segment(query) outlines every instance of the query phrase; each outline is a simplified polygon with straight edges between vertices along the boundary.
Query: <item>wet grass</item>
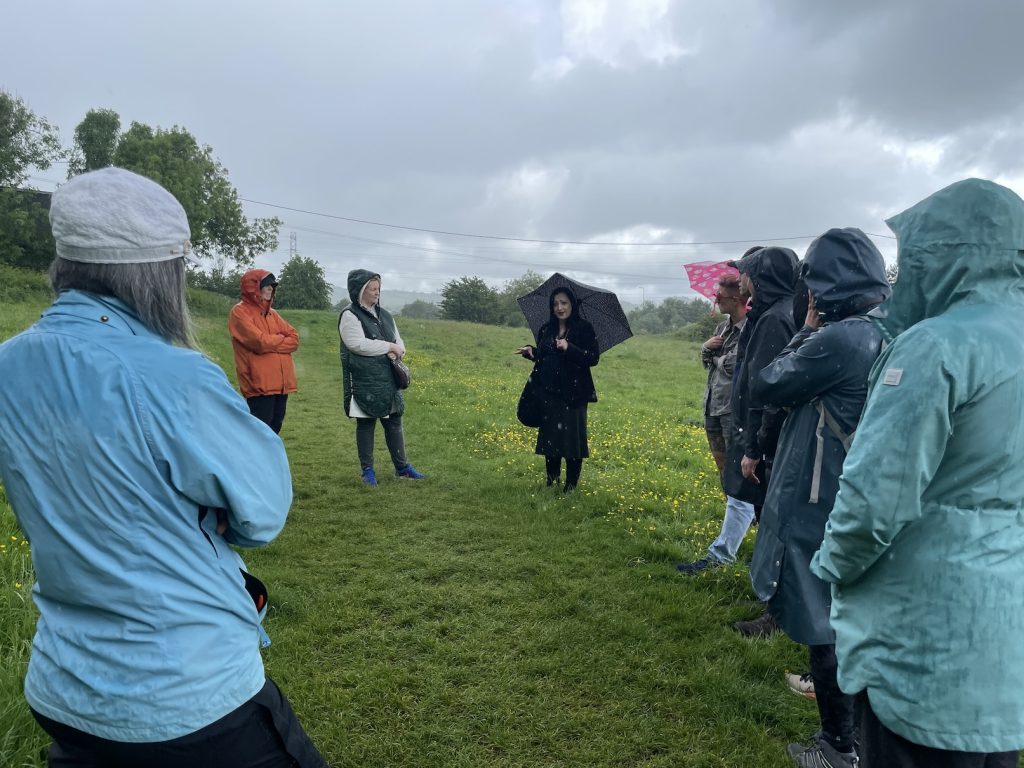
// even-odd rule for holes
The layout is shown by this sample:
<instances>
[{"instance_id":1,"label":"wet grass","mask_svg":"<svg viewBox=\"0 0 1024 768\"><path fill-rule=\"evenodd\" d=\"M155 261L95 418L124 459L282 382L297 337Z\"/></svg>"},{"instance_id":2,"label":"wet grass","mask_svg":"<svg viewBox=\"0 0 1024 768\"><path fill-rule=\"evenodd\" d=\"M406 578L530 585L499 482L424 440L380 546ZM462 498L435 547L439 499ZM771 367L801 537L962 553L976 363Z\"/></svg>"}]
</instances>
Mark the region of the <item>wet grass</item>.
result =
<instances>
[{"instance_id":1,"label":"wet grass","mask_svg":"<svg viewBox=\"0 0 1024 768\"><path fill-rule=\"evenodd\" d=\"M405 420L409 459L430 478L419 483L392 478L382 437L377 438L379 489L361 486L352 424L341 412L336 317L333 313L285 312L303 336L296 360L301 391L290 399L283 434L294 476L295 500L285 531L268 549L245 553L250 567L269 585L272 603L266 625L275 643L264 653L268 672L279 682L325 755L335 766L786 766L784 744L815 731L815 707L784 689L782 670L803 667L803 651L784 638L750 642L729 631L730 622L750 616L748 575L741 565L686 579L675 574L673 562L698 557L717 533L723 502L699 421L703 379L696 345L666 338L635 338L606 354L594 374L600 399L590 410L591 450L578 491L566 497L543 486L543 460L532 453L534 434L516 423L513 410L529 367L511 352L527 339L523 331L437 321L399 320L413 374ZM20 691L34 616L28 596L32 567L10 511L0 502L0 754L1 765L40 766L47 739L32 723ZM226 325L227 301L195 296L203 348L233 375ZM28 326L47 302L40 296L4 306L0 338ZM739 559L749 559L752 541L747 539Z\"/></svg>"}]
</instances>

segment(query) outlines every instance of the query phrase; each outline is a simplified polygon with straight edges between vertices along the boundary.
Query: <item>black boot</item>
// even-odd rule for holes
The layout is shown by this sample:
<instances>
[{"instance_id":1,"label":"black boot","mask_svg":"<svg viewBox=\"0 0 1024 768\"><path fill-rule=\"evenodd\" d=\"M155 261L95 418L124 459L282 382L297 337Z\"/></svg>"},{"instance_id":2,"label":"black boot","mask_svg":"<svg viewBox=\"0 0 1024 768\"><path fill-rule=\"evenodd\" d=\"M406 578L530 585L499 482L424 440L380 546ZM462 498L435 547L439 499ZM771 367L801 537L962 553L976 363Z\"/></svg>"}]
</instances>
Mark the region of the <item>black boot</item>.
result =
<instances>
[{"instance_id":1,"label":"black boot","mask_svg":"<svg viewBox=\"0 0 1024 768\"><path fill-rule=\"evenodd\" d=\"M568 493L574 490L578 483L581 472L583 460L581 459L566 459L566 482L563 488L563 493Z\"/></svg>"},{"instance_id":2,"label":"black boot","mask_svg":"<svg viewBox=\"0 0 1024 768\"><path fill-rule=\"evenodd\" d=\"M561 458L557 457L545 456L546 474L546 483L549 487L559 482L561 469Z\"/></svg>"}]
</instances>

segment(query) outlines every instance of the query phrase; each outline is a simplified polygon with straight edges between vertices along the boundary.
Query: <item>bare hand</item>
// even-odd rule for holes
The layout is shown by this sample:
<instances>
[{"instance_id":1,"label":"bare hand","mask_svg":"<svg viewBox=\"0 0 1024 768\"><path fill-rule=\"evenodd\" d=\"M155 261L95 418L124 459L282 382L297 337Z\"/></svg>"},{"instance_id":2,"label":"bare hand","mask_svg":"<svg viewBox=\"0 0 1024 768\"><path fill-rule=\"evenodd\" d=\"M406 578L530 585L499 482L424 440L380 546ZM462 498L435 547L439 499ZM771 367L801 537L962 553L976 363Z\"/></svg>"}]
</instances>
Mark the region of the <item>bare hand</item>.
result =
<instances>
[{"instance_id":1,"label":"bare hand","mask_svg":"<svg viewBox=\"0 0 1024 768\"><path fill-rule=\"evenodd\" d=\"M534 357L533 352L533 348L530 346L523 346L516 350L516 353L521 355L526 358L532 360Z\"/></svg>"},{"instance_id":2,"label":"bare hand","mask_svg":"<svg viewBox=\"0 0 1024 768\"><path fill-rule=\"evenodd\" d=\"M568 343L566 339L555 339L555 345L556 349L565 352L568 348Z\"/></svg>"},{"instance_id":3,"label":"bare hand","mask_svg":"<svg viewBox=\"0 0 1024 768\"><path fill-rule=\"evenodd\" d=\"M817 329L822 325L822 320L819 312L817 311L814 298L810 291L808 291L808 308L805 320L805 326L813 329Z\"/></svg>"},{"instance_id":4,"label":"bare hand","mask_svg":"<svg viewBox=\"0 0 1024 768\"><path fill-rule=\"evenodd\" d=\"M723 336L712 336L703 345L706 349L711 350L716 350L722 347L725 340Z\"/></svg>"},{"instance_id":5,"label":"bare hand","mask_svg":"<svg viewBox=\"0 0 1024 768\"><path fill-rule=\"evenodd\" d=\"M394 359L399 359L403 357L406 351L400 345L393 343L389 343L389 347L388 356Z\"/></svg>"},{"instance_id":6,"label":"bare hand","mask_svg":"<svg viewBox=\"0 0 1024 768\"><path fill-rule=\"evenodd\" d=\"M756 474L756 470L761 460L743 456L741 463L741 472L744 478L751 481L756 484L760 485L760 480Z\"/></svg>"}]
</instances>

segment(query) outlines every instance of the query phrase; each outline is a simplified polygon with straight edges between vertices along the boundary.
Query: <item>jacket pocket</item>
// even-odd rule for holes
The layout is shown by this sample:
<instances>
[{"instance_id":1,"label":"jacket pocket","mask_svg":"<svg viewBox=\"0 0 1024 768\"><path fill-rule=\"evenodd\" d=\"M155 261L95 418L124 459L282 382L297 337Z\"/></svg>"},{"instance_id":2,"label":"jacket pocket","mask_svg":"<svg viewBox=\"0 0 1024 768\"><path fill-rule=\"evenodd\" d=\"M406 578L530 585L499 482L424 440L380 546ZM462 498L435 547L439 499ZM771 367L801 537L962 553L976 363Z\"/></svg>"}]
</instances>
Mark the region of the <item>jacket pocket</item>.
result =
<instances>
[{"instance_id":1,"label":"jacket pocket","mask_svg":"<svg viewBox=\"0 0 1024 768\"><path fill-rule=\"evenodd\" d=\"M754 590L760 600L767 601L775 595L779 586L781 572L785 557L785 545L773 532L765 528L760 528L757 534L757 541L753 560L751 564L751 579Z\"/></svg>"}]
</instances>

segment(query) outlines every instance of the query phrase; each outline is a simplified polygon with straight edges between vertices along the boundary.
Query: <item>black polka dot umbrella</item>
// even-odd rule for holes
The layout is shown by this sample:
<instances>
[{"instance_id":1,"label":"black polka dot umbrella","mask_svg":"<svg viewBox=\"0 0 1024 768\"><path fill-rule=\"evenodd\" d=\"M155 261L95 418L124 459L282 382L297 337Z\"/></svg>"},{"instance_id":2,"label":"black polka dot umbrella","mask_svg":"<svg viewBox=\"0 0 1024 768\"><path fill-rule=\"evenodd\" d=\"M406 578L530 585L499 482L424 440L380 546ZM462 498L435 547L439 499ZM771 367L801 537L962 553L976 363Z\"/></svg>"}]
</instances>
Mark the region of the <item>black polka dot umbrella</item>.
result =
<instances>
[{"instance_id":1,"label":"black polka dot umbrella","mask_svg":"<svg viewBox=\"0 0 1024 768\"><path fill-rule=\"evenodd\" d=\"M633 335L626 316L616 295L610 291L578 282L560 273L555 273L535 290L517 300L536 339L540 329L550 318L550 298L553 291L560 288L570 288L578 299L580 316L588 321L594 328L598 344L598 350L602 353Z\"/></svg>"}]
</instances>

